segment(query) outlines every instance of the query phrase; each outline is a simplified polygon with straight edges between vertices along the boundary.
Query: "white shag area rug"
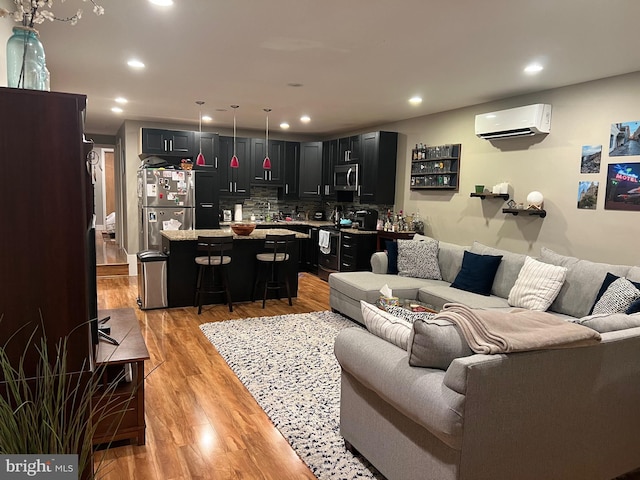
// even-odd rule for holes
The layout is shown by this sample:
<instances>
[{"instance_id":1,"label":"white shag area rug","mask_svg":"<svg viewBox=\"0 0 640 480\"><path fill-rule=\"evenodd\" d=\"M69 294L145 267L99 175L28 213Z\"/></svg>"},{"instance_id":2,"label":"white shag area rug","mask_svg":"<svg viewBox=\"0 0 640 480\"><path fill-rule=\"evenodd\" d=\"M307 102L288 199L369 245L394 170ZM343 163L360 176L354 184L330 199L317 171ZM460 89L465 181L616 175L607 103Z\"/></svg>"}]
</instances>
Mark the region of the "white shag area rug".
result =
<instances>
[{"instance_id":1,"label":"white shag area rug","mask_svg":"<svg viewBox=\"0 0 640 480\"><path fill-rule=\"evenodd\" d=\"M366 460L347 451L339 430L340 368L333 351L335 337L341 329L356 325L335 312L324 311L305 314L295 314L207 323L199 327L300 457L320 480L384 479Z\"/></svg>"}]
</instances>

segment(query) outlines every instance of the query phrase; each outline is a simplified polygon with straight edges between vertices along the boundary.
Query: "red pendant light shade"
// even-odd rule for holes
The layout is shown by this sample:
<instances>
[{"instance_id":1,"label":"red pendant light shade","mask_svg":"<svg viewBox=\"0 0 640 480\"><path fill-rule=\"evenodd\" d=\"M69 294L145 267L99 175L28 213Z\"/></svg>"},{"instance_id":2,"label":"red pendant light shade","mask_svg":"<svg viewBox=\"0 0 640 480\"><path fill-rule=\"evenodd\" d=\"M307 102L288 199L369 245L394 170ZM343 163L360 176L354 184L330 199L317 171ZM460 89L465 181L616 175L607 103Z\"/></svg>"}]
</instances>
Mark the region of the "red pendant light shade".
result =
<instances>
[{"instance_id":1,"label":"red pendant light shade","mask_svg":"<svg viewBox=\"0 0 640 480\"><path fill-rule=\"evenodd\" d=\"M234 109L233 130L233 155L230 162L230 168L239 168L239 161L236 152L236 109L239 108L239 105L230 105L232 106L230 107Z\"/></svg>"},{"instance_id":2,"label":"red pendant light shade","mask_svg":"<svg viewBox=\"0 0 640 480\"><path fill-rule=\"evenodd\" d=\"M199 111L199 145L200 143L199 153L196 160L196 165L201 166L205 165L206 164L204 155L202 153L202 144L201 140L202 136L202 119L201 106L206 102L202 101L196 101L196 104L198 104L200 108Z\"/></svg>"},{"instance_id":3,"label":"red pendant light shade","mask_svg":"<svg viewBox=\"0 0 640 480\"><path fill-rule=\"evenodd\" d=\"M266 170L270 170L271 168L271 163L268 152L269 144L269 130L268 115L271 110L271 109L266 108L263 110L267 113L266 120L266 140L265 147L266 155L263 161L263 169Z\"/></svg>"}]
</instances>

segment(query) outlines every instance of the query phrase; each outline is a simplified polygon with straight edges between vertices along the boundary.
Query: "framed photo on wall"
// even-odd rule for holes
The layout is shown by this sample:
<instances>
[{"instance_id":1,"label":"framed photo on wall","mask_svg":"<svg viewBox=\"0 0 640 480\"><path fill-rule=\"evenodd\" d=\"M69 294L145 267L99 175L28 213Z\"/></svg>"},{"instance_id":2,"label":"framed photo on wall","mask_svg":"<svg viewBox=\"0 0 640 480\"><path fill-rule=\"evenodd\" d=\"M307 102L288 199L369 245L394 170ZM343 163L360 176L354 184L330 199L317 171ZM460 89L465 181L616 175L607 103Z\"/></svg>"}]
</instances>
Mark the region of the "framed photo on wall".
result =
<instances>
[{"instance_id":1,"label":"framed photo on wall","mask_svg":"<svg viewBox=\"0 0 640 480\"><path fill-rule=\"evenodd\" d=\"M605 209L614 210L621 210L640 211L640 163L618 163L608 165L605 206Z\"/></svg>"}]
</instances>

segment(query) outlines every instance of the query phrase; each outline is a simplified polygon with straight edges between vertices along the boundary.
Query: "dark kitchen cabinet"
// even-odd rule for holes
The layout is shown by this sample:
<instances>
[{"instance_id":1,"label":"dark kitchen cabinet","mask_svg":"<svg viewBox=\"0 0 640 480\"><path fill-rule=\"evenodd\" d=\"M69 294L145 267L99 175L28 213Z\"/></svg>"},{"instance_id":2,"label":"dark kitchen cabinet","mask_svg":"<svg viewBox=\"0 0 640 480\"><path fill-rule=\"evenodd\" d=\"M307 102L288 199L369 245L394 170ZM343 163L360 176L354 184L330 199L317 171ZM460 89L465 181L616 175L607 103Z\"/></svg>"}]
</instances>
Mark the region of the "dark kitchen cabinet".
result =
<instances>
[{"instance_id":1,"label":"dark kitchen cabinet","mask_svg":"<svg viewBox=\"0 0 640 480\"><path fill-rule=\"evenodd\" d=\"M239 168L230 168L230 162L234 152L234 144L233 137L219 136L219 154L217 157L217 167L220 196L246 198L250 196L251 165L250 150L250 138L240 138L236 137L236 154L239 164Z\"/></svg>"},{"instance_id":2,"label":"dark kitchen cabinet","mask_svg":"<svg viewBox=\"0 0 640 480\"><path fill-rule=\"evenodd\" d=\"M371 256L376 250L377 238L377 234L357 234L341 232L340 257L340 265L339 269L341 272L356 271L365 271L370 270L370 260Z\"/></svg>"},{"instance_id":3,"label":"dark kitchen cabinet","mask_svg":"<svg viewBox=\"0 0 640 480\"><path fill-rule=\"evenodd\" d=\"M322 142L307 142L301 143L300 152L300 198L320 198L322 194L322 185L323 181L322 174Z\"/></svg>"},{"instance_id":4,"label":"dark kitchen cabinet","mask_svg":"<svg viewBox=\"0 0 640 480\"><path fill-rule=\"evenodd\" d=\"M299 198L300 164L300 142L285 142L284 149L284 157L283 161L284 175L284 185L281 190L284 199L289 199L294 200Z\"/></svg>"},{"instance_id":5,"label":"dark kitchen cabinet","mask_svg":"<svg viewBox=\"0 0 640 480\"><path fill-rule=\"evenodd\" d=\"M334 169L337 162L338 150L338 139L334 140L324 141L322 147L322 168L323 184L322 191L323 195L326 200L335 200L334 175Z\"/></svg>"},{"instance_id":6,"label":"dark kitchen cabinet","mask_svg":"<svg viewBox=\"0 0 640 480\"><path fill-rule=\"evenodd\" d=\"M148 128L142 128L142 153L154 155L171 155L187 157L194 157L198 153L194 147L194 131L167 130Z\"/></svg>"},{"instance_id":7,"label":"dark kitchen cabinet","mask_svg":"<svg viewBox=\"0 0 640 480\"><path fill-rule=\"evenodd\" d=\"M270 140L268 146L268 153L271 163L271 169L267 170L263 169L263 162L267 154L266 143L265 139L252 138L251 141L251 166L252 170L251 177L251 185L284 186L283 172L284 150L284 141L278 140Z\"/></svg>"},{"instance_id":8,"label":"dark kitchen cabinet","mask_svg":"<svg viewBox=\"0 0 640 480\"><path fill-rule=\"evenodd\" d=\"M218 173L212 164L203 166L194 166L195 178L195 229L215 229L219 228L219 190Z\"/></svg>"},{"instance_id":9,"label":"dark kitchen cabinet","mask_svg":"<svg viewBox=\"0 0 640 480\"><path fill-rule=\"evenodd\" d=\"M393 204L395 200L395 187L397 152L397 132L371 132L362 135L362 147L360 163L360 190L359 195L361 204Z\"/></svg>"},{"instance_id":10,"label":"dark kitchen cabinet","mask_svg":"<svg viewBox=\"0 0 640 480\"><path fill-rule=\"evenodd\" d=\"M217 133L207 132L195 132L194 147L194 165L201 148L202 153L204 157L206 166L211 166L216 169L218 168L218 162L217 157L219 153L219 136Z\"/></svg>"},{"instance_id":11,"label":"dark kitchen cabinet","mask_svg":"<svg viewBox=\"0 0 640 480\"><path fill-rule=\"evenodd\" d=\"M361 155L361 135L349 136L351 137L340 138L338 141L338 149L337 164L354 163L359 163Z\"/></svg>"}]
</instances>

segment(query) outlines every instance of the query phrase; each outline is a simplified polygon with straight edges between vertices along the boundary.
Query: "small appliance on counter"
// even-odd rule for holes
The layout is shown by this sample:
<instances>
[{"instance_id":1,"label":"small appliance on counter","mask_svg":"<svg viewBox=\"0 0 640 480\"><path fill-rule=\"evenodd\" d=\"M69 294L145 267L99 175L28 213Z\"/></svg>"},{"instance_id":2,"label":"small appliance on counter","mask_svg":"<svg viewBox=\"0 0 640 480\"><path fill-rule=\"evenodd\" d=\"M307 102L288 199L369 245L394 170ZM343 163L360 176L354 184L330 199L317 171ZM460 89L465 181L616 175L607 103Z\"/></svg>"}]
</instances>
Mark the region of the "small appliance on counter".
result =
<instances>
[{"instance_id":1,"label":"small appliance on counter","mask_svg":"<svg viewBox=\"0 0 640 480\"><path fill-rule=\"evenodd\" d=\"M325 215L324 211L315 211L313 215L313 219L317 221L325 220Z\"/></svg>"},{"instance_id":2,"label":"small appliance on counter","mask_svg":"<svg viewBox=\"0 0 640 480\"><path fill-rule=\"evenodd\" d=\"M355 222L360 230L364 230L373 231L377 229L378 211L370 209L366 209L364 210L360 210L355 212Z\"/></svg>"}]
</instances>

